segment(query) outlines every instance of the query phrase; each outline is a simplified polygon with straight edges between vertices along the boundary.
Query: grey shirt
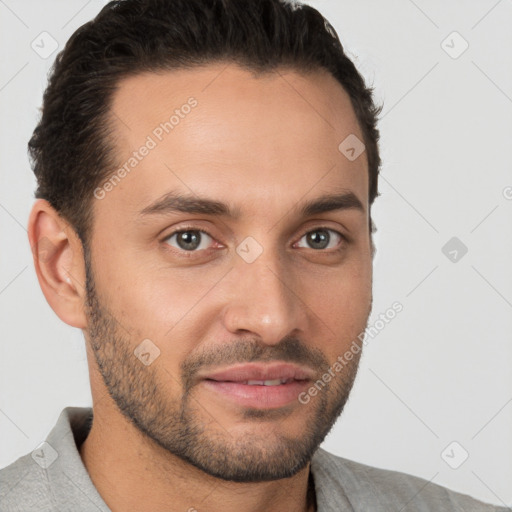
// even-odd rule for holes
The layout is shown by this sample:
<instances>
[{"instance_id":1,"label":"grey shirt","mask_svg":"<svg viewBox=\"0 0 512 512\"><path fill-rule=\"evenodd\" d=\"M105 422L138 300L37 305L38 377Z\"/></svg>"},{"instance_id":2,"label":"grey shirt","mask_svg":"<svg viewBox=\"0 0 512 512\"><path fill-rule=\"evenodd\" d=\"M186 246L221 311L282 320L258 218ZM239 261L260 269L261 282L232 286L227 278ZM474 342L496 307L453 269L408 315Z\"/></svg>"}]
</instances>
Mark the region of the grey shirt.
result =
<instances>
[{"instance_id":1,"label":"grey shirt","mask_svg":"<svg viewBox=\"0 0 512 512\"><path fill-rule=\"evenodd\" d=\"M47 437L45 442L38 446L33 452L21 457L0 471L0 512L100 511L106 512L110 510L102 499L92 482L82 461L78 449L87 436L92 423L92 408L67 407L62 411L56 424ZM507 508L489 505L463 494L457 493L423 479L399 472L376 468L336 456L319 448L311 460L311 471L314 481L318 512L356 511L361 512L408 512L412 511L423 512L429 511L486 512L511 510Z\"/></svg>"}]
</instances>

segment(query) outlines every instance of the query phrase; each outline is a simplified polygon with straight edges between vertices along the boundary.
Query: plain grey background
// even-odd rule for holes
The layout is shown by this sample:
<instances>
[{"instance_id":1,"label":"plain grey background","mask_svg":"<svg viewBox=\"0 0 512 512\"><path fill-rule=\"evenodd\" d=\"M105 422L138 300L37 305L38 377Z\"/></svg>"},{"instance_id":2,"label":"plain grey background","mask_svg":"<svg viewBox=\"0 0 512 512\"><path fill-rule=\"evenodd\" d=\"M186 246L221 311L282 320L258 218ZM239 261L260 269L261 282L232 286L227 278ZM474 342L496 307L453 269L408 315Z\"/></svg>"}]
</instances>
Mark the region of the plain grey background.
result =
<instances>
[{"instance_id":1,"label":"plain grey background","mask_svg":"<svg viewBox=\"0 0 512 512\"><path fill-rule=\"evenodd\" d=\"M374 267L374 305L370 326L397 300L404 310L367 343L354 389L344 413L322 446L336 454L379 467L403 471L499 505L512 505L512 267L512 60L512 0L433 1L419 0L319 0L307 2L319 9L336 29L344 46L368 82L375 86L377 102L385 104L380 125L382 166L380 193L373 208L377 249ZM25 149L36 122L49 66L72 33L96 14L106 2L97 0L50 1L0 0L0 108L1 114L0 153L0 329L0 468L35 448L46 436L64 406L91 406L83 333L62 323L46 303L35 276L25 229L35 186Z\"/></svg>"}]
</instances>

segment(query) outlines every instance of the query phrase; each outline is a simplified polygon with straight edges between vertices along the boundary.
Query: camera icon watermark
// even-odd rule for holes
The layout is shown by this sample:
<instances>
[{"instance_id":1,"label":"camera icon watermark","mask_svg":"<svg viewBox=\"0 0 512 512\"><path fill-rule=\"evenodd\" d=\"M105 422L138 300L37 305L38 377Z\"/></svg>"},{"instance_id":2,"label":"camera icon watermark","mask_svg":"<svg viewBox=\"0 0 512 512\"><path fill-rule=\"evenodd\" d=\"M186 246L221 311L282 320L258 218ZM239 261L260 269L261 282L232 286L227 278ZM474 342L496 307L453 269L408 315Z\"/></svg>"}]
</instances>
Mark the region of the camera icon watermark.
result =
<instances>
[{"instance_id":1,"label":"camera icon watermark","mask_svg":"<svg viewBox=\"0 0 512 512\"><path fill-rule=\"evenodd\" d=\"M57 49L59 45L53 36L47 32L43 30L31 43L31 47L35 53L39 55L42 59L46 59L52 55Z\"/></svg>"},{"instance_id":2,"label":"camera icon watermark","mask_svg":"<svg viewBox=\"0 0 512 512\"><path fill-rule=\"evenodd\" d=\"M58 453L48 442L44 441L37 446L32 452L31 455L33 459L41 468L46 469L50 467L55 461L58 457Z\"/></svg>"},{"instance_id":3,"label":"camera icon watermark","mask_svg":"<svg viewBox=\"0 0 512 512\"><path fill-rule=\"evenodd\" d=\"M365 150L365 144L354 134L350 134L339 144L338 149L348 160L353 161L357 159Z\"/></svg>"},{"instance_id":4,"label":"camera icon watermark","mask_svg":"<svg viewBox=\"0 0 512 512\"><path fill-rule=\"evenodd\" d=\"M134 354L145 366L149 366L156 359L160 356L160 349L149 339L145 339L134 349Z\"/></svg>"},{"instance_id":5,"label":"camera icon watermark","mask_svg":"<svg viewBox=\"0 0 512 512\"><path fill-rule=\"evenodd\" d=\"M469 48L469 44L465 38L461 34L456 31L452 31L441 43L441 48L453 59L457 59Z\"/></svg>"},{"instance_id":6,"label":"camera icon watermark","mask_svg":"<svg viewBox=\"0 0 512 512\"><path fill-rule=\"evenodd\" d=\"M453 469L457 469L469 458L469 454L465 448L461 444L456 441L452 441L441 453L441 458L445 461L447 465Z\"/></svg>"},{"instance_id":7,"label":"camera icon watermark","mask_svg":"<svg viewBox=\"0 0 512 512\"><path fill-rule=\"evenodd\" d=\"M468 253L468 248L460 239L456 237L452 237L441 249L442 253L453 263L457 263Z\"/></svg>"},{"instance_id":8,"label":"camera icon watermark","mask_svg":"<svg viewBox=\"0 0 512 512\"><path fill-rule=\"evenodd\" d=\"M263 252L263 248L253 237L249 236L244 239L236 248L237 254L248 263L254 262Z\"/></svg>"}]
</instances>

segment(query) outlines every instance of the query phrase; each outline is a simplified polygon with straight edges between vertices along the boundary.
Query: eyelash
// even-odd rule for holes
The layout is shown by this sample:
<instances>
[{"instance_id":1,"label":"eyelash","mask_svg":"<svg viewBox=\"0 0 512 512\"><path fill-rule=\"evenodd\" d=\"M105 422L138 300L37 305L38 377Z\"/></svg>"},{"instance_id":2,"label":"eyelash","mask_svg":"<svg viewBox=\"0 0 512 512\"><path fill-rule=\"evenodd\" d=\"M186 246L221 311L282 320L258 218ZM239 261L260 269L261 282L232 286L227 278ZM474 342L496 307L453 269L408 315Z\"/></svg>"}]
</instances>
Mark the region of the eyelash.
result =
<instances>
[{"instance_id":1,"label":"eyelash","mask_svg":"<svg viewBox=\"0 0 512 512\"><path fill-rule=\"evenodd\" d=\"M188 251L171 246L165 242L175 235L186 232L197 232L208 235L212 240L216 240L212 235L205 230L190 226L185 226L168 234L162 241L168 249L174 253L187 258L194 257L195 254L206 251L210 251L211 248L199 250ZM312 250L316 252L329 254L340 252L348 241L347 237L338 231L326 226L318 226L313 229L309 229L300 236L296 243L302 239L302 238L310 233L323 230L334 233L340 237L339 247L330 250L324 249L315 250L310 248Z\"/></svg>"}]
</instances>

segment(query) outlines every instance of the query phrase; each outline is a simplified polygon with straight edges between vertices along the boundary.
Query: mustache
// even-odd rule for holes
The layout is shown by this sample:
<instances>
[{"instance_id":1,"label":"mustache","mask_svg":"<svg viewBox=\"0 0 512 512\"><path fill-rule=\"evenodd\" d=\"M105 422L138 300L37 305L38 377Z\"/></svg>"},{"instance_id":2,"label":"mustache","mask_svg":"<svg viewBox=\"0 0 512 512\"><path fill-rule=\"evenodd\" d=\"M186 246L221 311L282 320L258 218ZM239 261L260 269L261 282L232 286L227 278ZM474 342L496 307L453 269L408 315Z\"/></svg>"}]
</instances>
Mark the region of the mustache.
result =
<instances>
[{"instance_id":1,"label":"mustache","mask_svg":"<svg viewBox=\"0 0 512 512\"><path fill-rule=\"evenodd\" d=\"M208 349L202 351L185 359L180 366L183 381L183 386L186 393L197 381L197 373L204 368L231 365L242 363L260 362L281 361L308 366L320 374L324 372L329 366L328 361L322 351L308 346L295 337L285 337L277 345L268 345L256 339L250 339L238 340Z\"/></svg>"}]
</instances>

